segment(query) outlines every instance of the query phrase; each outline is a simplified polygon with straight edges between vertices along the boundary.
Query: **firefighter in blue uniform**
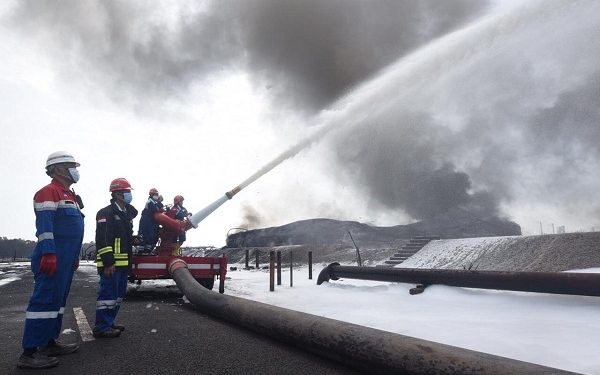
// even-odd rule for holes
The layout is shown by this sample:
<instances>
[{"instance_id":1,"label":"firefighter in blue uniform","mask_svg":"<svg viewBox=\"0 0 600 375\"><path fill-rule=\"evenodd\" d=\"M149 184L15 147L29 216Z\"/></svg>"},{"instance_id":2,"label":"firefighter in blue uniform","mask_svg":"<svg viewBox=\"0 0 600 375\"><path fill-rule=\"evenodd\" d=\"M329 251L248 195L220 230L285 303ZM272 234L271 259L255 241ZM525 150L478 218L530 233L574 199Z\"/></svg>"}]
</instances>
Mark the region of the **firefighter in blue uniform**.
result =
<instances>
[{"instance_id":1,"label":"firefighter in blue uniform","mask_svg":"<svg viewBox=\"0 0 600 375\"><path fill-rule=\"evenodd\" d=\"M191 215L183 205L184 197L180 195L174 196L174 203L170 210L169 216L181 221L187 220ZM186 241L186 235L184 231L177 238L177 242L180 246Z\"/></svg>"},{"instance_id":2,"label":"firefighter in blue uniform","mask_svg":"<svg viewBox=\"0 0 600 375\"><path fill-rule=\"evenodd\" d=\"M56 356L75 352L79 348L77 344L64 344L57 341L61 328L66 301L69 293L73 275L79 264L79 254L83 240L84 224L81 199L69 187L79 180L78 164L69 152L59 151L48 156L46 163L46 174L52 178L51 182L36 193L34 197L34 210L36 217L36 234L38 241L31 257L31 267L35 281L34 290L27 307L25 325L22 345L24 350L17 363L18 368L45 368L59 365Z\"/></svg>"},{"instance_id":3,"label":"firefighter in blue uniform","mask_svg":"<svg viewBox=\"0 0 600 375\"><path fill-rule=\"evenodd\" d=\"M173 206L168 206L167 216L173 219L181 221L186 221L189 219L188 216L191 216L186 209L182 206L184 199L182 195L178 195L174 197L174 202ZM181 256L181 246L186 239L185 230L180 233L174 235L170 238L168 240L172 241L175 245L171 254L175 256Z\"/></svg>"},{"instance_id":4,"label":"firefighter in blue uniform","mask_svg":"<svg viewBox=\"0 0 600 375\"><path fill-rule=\"evenodd\" d=\"M143 249L139 252L142 254L150 254L158 241L159 226L154 219L154 214L163 211L163 206L159 199L160 195L157 189L153 188L149 190L149 197L142 212L140 220L138 233L142 238L142 243Z\"/></svg>"},{"instance_id":5,"label":"firefighter in blue uniform","mask_svg":"<svg viewBox=\"0 0 600 375\"><path fill-rule=\"evenodd\" d=\"M117 178L111 182L109 190L112 197L110 205L98 211L96 218L96 247L98 272L100 276L100 283L96 307L96 313L95 326L93 330L93 336L97 338L112 338L120 336L125 327L114 322L127 289L127 278L132 262L133 228L132 220L137 216L137 211L131 204L132 196L131 192L132 188L129 182L124 178Z\"/></svg>"}]
</instances>

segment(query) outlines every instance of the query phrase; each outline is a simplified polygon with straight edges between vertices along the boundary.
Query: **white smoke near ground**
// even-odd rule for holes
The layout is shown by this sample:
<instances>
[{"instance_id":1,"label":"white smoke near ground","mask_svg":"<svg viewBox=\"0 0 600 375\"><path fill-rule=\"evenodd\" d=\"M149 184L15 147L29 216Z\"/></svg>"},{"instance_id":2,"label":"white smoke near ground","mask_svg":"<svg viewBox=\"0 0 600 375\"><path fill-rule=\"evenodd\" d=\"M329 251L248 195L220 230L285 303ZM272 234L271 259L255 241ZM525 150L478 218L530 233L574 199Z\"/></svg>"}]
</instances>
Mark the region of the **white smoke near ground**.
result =
<instances>
[{"instance_id":1,"label":"white smoke near ground","mask_svg":"<svg viewBox=\"0 0 600 375\"><path fill-rule=\"evenodd\" d=\"M242 204L243 215L242 220L240 227L248 230L255 229L259 228L261 223L264 220L258 210L246 202L245 204Z\"/></svg>"}]
</instances>

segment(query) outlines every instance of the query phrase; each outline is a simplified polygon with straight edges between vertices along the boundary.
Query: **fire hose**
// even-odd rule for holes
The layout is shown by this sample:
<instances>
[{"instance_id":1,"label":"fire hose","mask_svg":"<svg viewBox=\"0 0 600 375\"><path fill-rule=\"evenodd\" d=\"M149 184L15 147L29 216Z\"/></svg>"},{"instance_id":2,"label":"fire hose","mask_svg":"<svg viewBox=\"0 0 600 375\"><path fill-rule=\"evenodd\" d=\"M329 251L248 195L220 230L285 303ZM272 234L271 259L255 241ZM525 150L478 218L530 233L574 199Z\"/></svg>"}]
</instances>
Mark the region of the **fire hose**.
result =
<instances>
[{"instance_id":1,"label":"fire hose","mask_svg":"<svg viewBox=\"0 0 600 375\"><path fill-rule=\"evenodd\" d=\"M196 282L187 268L187 264L182 259L176 259L169 266L169 271L179 288L191 303L195 305L199 311L253 331L301 348L305 350L352 367L374 373L433 374L568 374L569 372L493 355L455 347L322 317L209 291Z\"/></svg>"}]
</instances>

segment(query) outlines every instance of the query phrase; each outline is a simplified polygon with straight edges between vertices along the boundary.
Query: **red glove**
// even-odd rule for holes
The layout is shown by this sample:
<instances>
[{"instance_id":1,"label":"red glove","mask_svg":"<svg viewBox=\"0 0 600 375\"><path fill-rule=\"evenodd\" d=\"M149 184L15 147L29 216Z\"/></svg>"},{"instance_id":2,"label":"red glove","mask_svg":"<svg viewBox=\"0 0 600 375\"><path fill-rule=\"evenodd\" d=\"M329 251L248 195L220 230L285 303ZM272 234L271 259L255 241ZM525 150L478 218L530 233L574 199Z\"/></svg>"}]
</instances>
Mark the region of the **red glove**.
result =
<instances>
[{"instance_id":1,"label":"red glove","mask_svg":"<svg viewBox=\"0 0 600 375\"><path fill-rule=\"evenodd\" d=\"M40 271L44 273L47 273L51 278L56 271L57 265L57 259L55 254L44 254L42 257L40 267Z\"/></svg>"},{"instance_id":2,"label":"red glove","mask_svg":"<svg viewBox=\"0 0 600 375\"><path fill-rule=\"evenodd\" d=\"M75 271L79 268L80 260L81 259L77 258L75 263L74 266L74 271Z\"/></svg>"}]
</instances>

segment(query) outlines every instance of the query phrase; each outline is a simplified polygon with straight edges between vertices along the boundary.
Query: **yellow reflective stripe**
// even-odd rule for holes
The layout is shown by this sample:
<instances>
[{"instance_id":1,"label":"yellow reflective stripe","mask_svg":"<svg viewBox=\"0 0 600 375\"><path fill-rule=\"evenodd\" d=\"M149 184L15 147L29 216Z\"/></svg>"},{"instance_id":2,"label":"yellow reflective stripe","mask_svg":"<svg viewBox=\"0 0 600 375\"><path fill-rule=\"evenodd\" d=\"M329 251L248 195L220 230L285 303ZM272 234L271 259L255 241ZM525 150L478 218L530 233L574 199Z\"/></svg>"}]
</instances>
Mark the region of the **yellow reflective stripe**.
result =
<instances>
[{"instance_id":1,"label":"yellow reflective stripe","mask_svg":"<svg viewBox=\"0 0 600 375\"><path fill-rule=\"evenodd\" d=\"M97 253L98 256L112 251L112 247L108 246L98 250Z\"/></svg>"},{"instance_id":2,"label":"yellow reflective stripe","mask_svg":"<svg viewBox=\"0 0 600 375\"><path fill-rule=\"evenodd\" d=\"M121 253L121 246L120 248L121 239L119 238L115 238L114 248L115 254Z\"/></svg>"},{"instance_id":3,"label":"yellow reflective stripe","mask_svg":"<svg viewBox=\"0 0 600 375\"><path fill-rule=\"evenodd\" d=\"M114 265L118 267L124 267L128 266L129 263L127 259L123 260L116 260ZM103 268L104 266L102 261L98 261L97 264L97 268Z\"/></svg>"},{"instance_id":4,"label":"yellow reflective stripe","mask_svg":"<svg viewBox=\"0 0 600 375\"><path fill-rule=\"evenodd\" d=\"M126 253L122 253L120 254L115 254L114 257L116 259L128 259L128 254Z\"/></svg>"}]
</instances>

